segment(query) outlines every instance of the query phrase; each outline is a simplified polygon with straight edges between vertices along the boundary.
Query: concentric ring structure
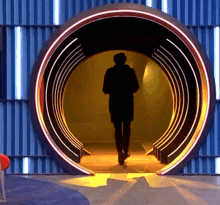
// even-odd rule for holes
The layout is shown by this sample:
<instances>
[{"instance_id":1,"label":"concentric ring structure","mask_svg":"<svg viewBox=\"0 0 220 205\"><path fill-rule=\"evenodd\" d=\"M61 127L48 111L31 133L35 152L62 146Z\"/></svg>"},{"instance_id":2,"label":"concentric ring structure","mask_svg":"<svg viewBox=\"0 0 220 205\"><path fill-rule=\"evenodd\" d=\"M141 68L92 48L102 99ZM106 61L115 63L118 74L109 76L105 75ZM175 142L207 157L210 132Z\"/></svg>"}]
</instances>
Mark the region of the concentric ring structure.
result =
<instances>
[{"instance_id":1,"label":"concentric ring structure","mask_svg":"<svg viewBox=\"0 0 220 205\"><path fill-rule=\"evenodd\" d=\"M174 18L158 10L148 7L135 4L112 4L107 6L97 7L80 14L63 25L48 41L40 53L34 66L31 80L30 91L30 102L32 119L38 133L50 153L59 160L61 164L69 173L80 174L94 174L94 172L79 165L80 160L84 153L89 153L83 147L83 145L77 138L68 128L63 111L62 99L66 83L70 74L74 74L74 70L77 65L85 59L95 54L109 50L129 50L141 53L151 57L154 61L158 63L163 70L170 84L173 98L173 110L170 124L166 131L153 145L151 152L162 162L168 164L156 173L163 175L176 173L185 166L187 162L197 154L199 148L206 138L210 126L212 122L215 102L215 93L214 80L208 59L200 44L189 30Z\"/></svg>"}]
</instances>

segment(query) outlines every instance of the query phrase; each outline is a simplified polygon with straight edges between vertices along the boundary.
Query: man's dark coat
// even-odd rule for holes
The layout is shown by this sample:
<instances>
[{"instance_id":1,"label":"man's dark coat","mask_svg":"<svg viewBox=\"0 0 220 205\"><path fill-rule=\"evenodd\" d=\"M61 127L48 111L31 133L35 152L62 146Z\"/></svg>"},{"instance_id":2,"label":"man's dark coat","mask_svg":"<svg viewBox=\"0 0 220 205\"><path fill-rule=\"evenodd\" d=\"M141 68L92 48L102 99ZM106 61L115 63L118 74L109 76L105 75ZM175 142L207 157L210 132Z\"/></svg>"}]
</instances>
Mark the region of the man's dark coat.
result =
<instances>
[{"instance_id":1,"label":"man's dark coat","mask_svg":"<svg viewBox=\"0 0 220 205\"><path fill-rule=\"evenodd\" d=\"M115 65L114 67L107 69L104 79L103 92L106 94L110 94L109 99L109 109L111 116L111 120L112 122L119 121L132 121L133 119L133 93L137 91L139 87L136 75L134 70L127 65Z\"/></svg>"}]
</instances>

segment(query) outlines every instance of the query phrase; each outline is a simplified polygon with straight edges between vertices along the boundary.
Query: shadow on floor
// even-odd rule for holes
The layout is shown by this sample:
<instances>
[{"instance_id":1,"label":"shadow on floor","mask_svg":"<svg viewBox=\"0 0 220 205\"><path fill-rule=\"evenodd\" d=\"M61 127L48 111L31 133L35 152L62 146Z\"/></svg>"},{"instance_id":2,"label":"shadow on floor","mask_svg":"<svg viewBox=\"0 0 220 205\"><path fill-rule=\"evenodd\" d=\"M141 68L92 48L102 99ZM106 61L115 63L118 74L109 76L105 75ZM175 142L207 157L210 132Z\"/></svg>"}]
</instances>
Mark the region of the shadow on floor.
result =
<instances>
[{"instance_id":1,"label":"shadow on floor","mask_svg":"<svg viewBox=\"0 0 220 205\"><path fill-rule=\"evenodd\" d=\"M6 203L1 203L7 205L31 205L40 204L45 205L49 204L78 205L88 205L90 204L87 198L77 191L60 185L45 181L43 181L22 177L21 176L5 175L5 181L6 199Z\"/></svg>"},{"instance_id":2,"label":"shadow on floor","mask_svg":"<svg viewBox=\"0 0 220 205\"><path fill-rule=\"evenodd\" d=\"M73 176L69 175L65 176L30 176L33 178L40 180L53 182L55 184L61 185L78 191L90 201L90 205L156 205L164 204L175 205L187 205L185 204L194 205L214 205L219 204L220 198L219 192L220 188L220 177L216 176L157 176L156 174L148 173L121 173L117 174L113 173L104 173L93 176Z\"/></svg>"}]
</instances>

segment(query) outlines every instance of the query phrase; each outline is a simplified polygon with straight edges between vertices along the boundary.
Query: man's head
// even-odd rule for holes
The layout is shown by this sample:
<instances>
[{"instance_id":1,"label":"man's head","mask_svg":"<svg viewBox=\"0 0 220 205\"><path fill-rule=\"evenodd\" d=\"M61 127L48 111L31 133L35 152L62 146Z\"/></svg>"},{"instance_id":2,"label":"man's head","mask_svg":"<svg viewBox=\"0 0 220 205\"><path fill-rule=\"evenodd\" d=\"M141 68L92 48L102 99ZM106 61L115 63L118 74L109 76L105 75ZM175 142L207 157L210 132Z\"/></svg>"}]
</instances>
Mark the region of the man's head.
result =
<instances>
[{"instance_id":1,"label":"man's head","mask_svg":"<svg viewBox=\"0 0 220 205\"><path fill-rule=\"evenodd\" d=\"M114 61L116 65L124 65L126 61L126 57L124 53L119 53L114 56Z\"/></svg>"}]
</instances>

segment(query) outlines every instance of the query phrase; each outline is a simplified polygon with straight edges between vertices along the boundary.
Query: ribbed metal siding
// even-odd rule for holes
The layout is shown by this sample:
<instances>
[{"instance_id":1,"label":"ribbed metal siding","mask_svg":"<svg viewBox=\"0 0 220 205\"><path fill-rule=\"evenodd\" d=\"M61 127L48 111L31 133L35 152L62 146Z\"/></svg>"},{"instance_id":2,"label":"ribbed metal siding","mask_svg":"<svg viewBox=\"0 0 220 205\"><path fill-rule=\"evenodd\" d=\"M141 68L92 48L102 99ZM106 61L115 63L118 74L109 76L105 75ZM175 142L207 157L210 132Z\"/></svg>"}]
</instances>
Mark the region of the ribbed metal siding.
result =
<instances>
[{"instance_id":1,"label":"ribbed metal siding","mask_svg":"<svg viewBox=\"0 0 220 205\"><path fill-rule=\"evenodd\" d=\"M46 156L47 157L41 156L31 156L30 159L30 165L29 170L30 170L28 174L67 174L67 172L60 167L54 160L53 158ZM10 167L6 170L6 174L23 174L22 168L24 164L23 159L23 157L10 157L11 163Z\"/></svg>"},{"instance_id":2,"label":"ribbed metal siding","mask_svg":"<svg viewBox=\"0 0 220 205\"><path fill-rule=\"evenodd\" d=\"M53 23L53 0L0 0L0 24L13 25L52 25Z\"/></svg>"},{"instance_id":3,"label":"ribbed metal siding","mask_svg":"<svg viewBox=\"0 0 220 205\"><path fill-rule=\"evenodd\" d=\"M193 159L187 164L187 166L179 173L187 175L188 174L205 174L214 175L215 173L215 158L213 157L208 157L210 158L204 157L197 157Z\"/></svg>"},{"instance_id":4,"label":"ribbed metal siding","mask_svg":"<svg viewBox=\"0 0 220 205\"><path fill-rule=\"evenodd\" d=\"M214 28L216 27L212 26L197 26L195 27L189 27L189 28L194 34L197 38L204 48L207 55L214 69Z\"/></svg>"},{"instance_id":5,"label":"ribbed metal siding","mask_svg":"<svg viewBox=\"0 0 220 205\"><path fill-rule=\"evenodd\" d=\"M219 100L216 104L215 112L214 117L214 122L212 126L205 142L202 147L201 147L197 156L189 162L188 162L187 166L182 169L179 173L186 174L215 174L215 167L216 169L215 159L216 157L220 157L220 139L219 135L220 119L219 121L220 113L220 104Z\"/></svg>"},{"instance_id":6,"label":"ribbed metal siding","mask_svg":"<svg viewBox=\"0 0 220 205\"><path fill-rule=\"evenodd\" d=\"M60 14L60 24L62 24L71 18L79 13L87 10L91 8L103 5L118 3L134 3L146 5L146 1L144 0L83 0L85 1L77 0L73 1L67 0L61 0L60 3L60 10L62 11ZM156 7L158 4L158 0L154 0ZM161 2L160 0L159 2Z\"/></svg>"},{"instance_id":7,"label":"ribbed metal siding","mask_svg":"<svg viewBox=\"0 0 220 205\"><path fill-rule=\"evenodd\" d=\"M0 101L0 121L4 123L0 123L0 134L1 138L0 149L0 153L4 153L9 156L11 161L11 165L6 171L7 174L17 174L22 173L23 165L24 161L24 157L28 157L30 160L30 174L49 173L65 173L65 171L50 157L46 153L43 144L39 141L38 137L35 133L30 119L30 115L29 111L28 102L23 100L11 100L7 101Z\"/></svg>"},{"instance_id":8,"label":"ribbed metal siding","mask_svg":"<svg viewBox=\"0 0 220 205\"><path fill-rule=\"evenodd\" d=\"M11 26L4 26L5 34L4 39L7 43L4 44L5 48L4 47L5 53L4 52L5 63L2 65L7 69L4 69L6 80L6 85L7 89L6 98L0 101L0 123L0 135L0 152L8 155L11 160L11 165L6 171L7 174L21 174L23 171L24 161L24 157L28 157L30 161L29 174L39 174L43 173L52 174L64 174L66 173L51 157L46 154L43 144L39 140L37 135L36 135L31 122L28 105L28 92L31 70L36 59L38 53L47 39L58 27L32 26L21 26L22 36L22 79L23 96L22 100L16 100L15 91L15 26Z\"/></svg>"},{"instance_id":9,"label":"ribbed metal siding","mask_svg":"<svg viewBox=\"0 0 220 205\"><path fill-rule=\"evenodd\" d=\"M30 157L30 174L44 173L61 174L65 172L53 159L47 156L43 145L39 142L38 137L33 130L30 118L27 99L28 97L28 86L30 78L31 69L35 61L37 55L46 40L56 28L54 18L54 0L0 0L0 24L5 25L6 40L5 49L5 75L7 78L7 88L6 99L0 102L0 123L0 141L0 153L4 153L10 156L11 161L11 165L5 173L22 173L24 157ZM204 47L213 66L214 64L214 26L219 25L220 19L220 4L219 0L168 0L168 12L190 28L197 37ZM220 114L220 102L217 102L214 123L212 127L205 143L200 149L197 157L190 161L187 165L180 173L188 174L201 173L201 174L210 173L214 174L215 170L215 157L220 156L219 122L218 117ZM135 3L147 5L145 0L87 0L83 1L79 0L59 0L60 9L59 24L62 24L75 15L90 8L106 4L119 3ZM22 83L23 91L22 100L15 100L15 44L14 40L15 30L15 26L21 26L22 34L22 53L23 57L22 62ZM163 0L151 0L153 8L162 9Z\"/></svg>"},{"instance_id":10,"label":"ribbed metal siding","mask_svg":"<svg viewBox=\"0 0 220 205\"><path fill-rule=\"evenodd\" d=\"M21 61L22 69L22 78L21 76L22 82L22 99L27 100L28 98L28 90L31 71L32 68L38 53L41 49L47 38L48 39L52 32L56 31L56 27L36 27L38 26L32 27L27 26L25 27L21 27L22 35L22 51L21 49L22 57L22 63ZM3 65L6 69L4 74L6 77L6 88L7 90L6 99L16 99L15 92L15 36L15 26L5 26L5 33L6 35L4 40L8 43L5 44L5 52L4 56L5 60L5 64Z\"/></svg>"},{"instance_id":11,"label":"ribbed metal siding","mask_svg":"<svg viewBox=\"0 0 220 205\"><path fill-rule=\"evenodd\" d=\"M179 173L186 174L215 174L215 170L216 166L215 161L216 157L220 157L220 137L219 132L220 122L218 118L219 118L220 114L220 104L219 100L216 104L215 112L214 117L214 123L211 128L206 140L203 145L200 149L198 155L187 164L187 166L182 169ZM214 68L214 34L214 26L194 26L188 28L192 31L203 46L206 52L213 67Z\"/></svg>"},{"instance_id":12,"label":"ribbed metal siding","mask_svg":"<svg viewBox=\"0 0 220 205\"><path fill-rule=\"evenodd\" d=\"M198 26L203 25L219 25L220 19L220 1L218 0L168 0L168 13L176 18L184 24L187 25L194 25Z\"/></svg>"},{"instance_id":13,"label":"ribbed metal siding","mask_svg":"<svg viewBox=\"0 0 220 205\"><path fill-rule=\"evenodd\" d=\"M0 0L0 24L13 25L53 25L54 21L53 16L54 0L15 0ZM168 4L168 13L176 18L186 25L220 25L220 4L219 0L167 0ZM90 8L102 5L116 3L134 3L146 5L147 0L87 0L83 1L79 0L59 0L60 7L62 8L59 10L63 12L60 13L60 23L63 24L64 22L77 14ZM152 7L156 8L161 10L162 6L163 0L152 0Z\"/></svg>"}]
</instances>

